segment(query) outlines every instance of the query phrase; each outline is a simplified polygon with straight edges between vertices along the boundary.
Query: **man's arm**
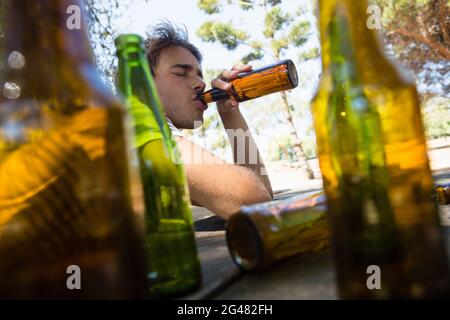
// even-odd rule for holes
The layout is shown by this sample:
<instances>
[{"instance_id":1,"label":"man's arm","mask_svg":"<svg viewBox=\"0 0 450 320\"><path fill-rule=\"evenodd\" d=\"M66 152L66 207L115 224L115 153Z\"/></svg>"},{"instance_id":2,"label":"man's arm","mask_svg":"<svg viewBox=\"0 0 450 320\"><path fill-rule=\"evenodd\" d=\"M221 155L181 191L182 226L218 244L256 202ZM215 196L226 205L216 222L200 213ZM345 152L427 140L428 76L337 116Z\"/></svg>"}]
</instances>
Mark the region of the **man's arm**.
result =
<instances>
[{"instance_id":1,"label":"man's arm","mask_svg":"<svg viewBox=\"0 0 450 320\"><path fill-rule=\"evenodd\" d=\"M222 160L211 153L185 138L177 136L176 141L179 148L186 172L191 199L193 203L199 204L226 219L232 214L237 212L241 206L259 202L270 201L271 197L264 186L252 171L242 167L226 163Z\"/></svg>"},{"instance_id":2,"label":"man's arm","mask_svg":"<svg viewBox=\"0 0 450 320\"><path fill-rule=\"evenodd\" d=\"M256 144L245 120L239 109L236 108L228 112L218 112L221 118L232 147L234 163L250 169L260 180L263 184L270 196L273 197L273 193L269 178L268 177L265 166Z\"/></svg>"},{"instance_id":3,"label":"man's arm","mask_svg":"<svg viewBox=\"0 0 450 320\"><path fill-rule=\"evenodd\" d=\"M232 98L227 100L217 102L217 108L232 147L234 163L250 169L259 179L262 183L272 198L273 192L263 161L256 144L245 120L239 109L239 102ZM219 77L211 82L212 86L226 91L231 89L231 85L228 81L237 77L239 73L251 71L252 67L249 65L236 65L229 71L223 71Z\"/></svg>"}]
</instances>

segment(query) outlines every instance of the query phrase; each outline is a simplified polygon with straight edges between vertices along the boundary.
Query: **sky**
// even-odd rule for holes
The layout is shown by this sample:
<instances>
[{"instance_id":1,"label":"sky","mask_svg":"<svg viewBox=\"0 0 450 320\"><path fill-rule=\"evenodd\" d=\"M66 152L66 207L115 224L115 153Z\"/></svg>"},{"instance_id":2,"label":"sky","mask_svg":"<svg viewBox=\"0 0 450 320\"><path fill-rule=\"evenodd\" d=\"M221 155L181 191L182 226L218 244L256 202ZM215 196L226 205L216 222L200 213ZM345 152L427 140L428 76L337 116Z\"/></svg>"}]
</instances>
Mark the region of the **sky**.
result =
<instances>
[{"instance_id":1,"label":"sky","mask_svg":"<svg viewBox=\"0 0 450 320\"><path fill-rule=\"evenodd\" d=\"M203 64L205 68L223 69L231 66L247 53L246 47L239 47L233 51L228 51L219 44L206 43L196 36L196 30L206 21L210 19L218 19L223 22L227 22L231 20L235 21L235 26L242 28L252 35L261 33L263 12L248 11L244 11L234 4L226 4L226 1L222 1L224 4L223 12L215 15L209 16L197 7L197 0L132 0L127 11L118 23L119 29L124 32L130 32L139 34L143 36L150 25L155 25L159 20L166 19L178 25L184 24L188 30L190 41L201 50L204 57ZM288 12L293 12L303 3L309 4L309 0L300 0L298 1L286 0L282 2L282 9ZM290 57L294 60L296 56Z\"/></svg>"}]
</instances>

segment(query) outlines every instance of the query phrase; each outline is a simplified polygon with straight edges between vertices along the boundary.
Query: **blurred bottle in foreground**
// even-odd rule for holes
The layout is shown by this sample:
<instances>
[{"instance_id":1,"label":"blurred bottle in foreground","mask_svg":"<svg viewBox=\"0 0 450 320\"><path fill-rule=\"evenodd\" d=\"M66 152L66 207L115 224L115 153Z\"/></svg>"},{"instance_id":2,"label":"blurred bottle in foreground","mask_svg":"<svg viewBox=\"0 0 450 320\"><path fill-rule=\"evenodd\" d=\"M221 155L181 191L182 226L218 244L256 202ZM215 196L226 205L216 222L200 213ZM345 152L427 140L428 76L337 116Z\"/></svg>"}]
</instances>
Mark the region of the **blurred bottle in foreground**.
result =
<instances>
[{"instance_id":1,"label":"blurred bottle in foreground","mask_svg":"<svg viewBox=\"0 0 450 320\"><path fill-rule=\"evenodd\" d=\"M320 25L322 52L323 72L319 88L312 105L312 110L316 132L319 159L327 201L340 298L359 299L425 298L448 297L450 290L449 270L436 203L432 200L433 184L428 158L415 83L396 68L385 56L380 46L375 31L367 28L367 1L334 0L320 0ZM375 266L380 272L378 285L368 284L370 275L367 271Z\"/></svg>"},{"instance_id":2,"label":"blurred bottle in foreground","mask_svg":"<svg viewBox=\"0 0 450 320\"><path fill-rule=\"evenodd\" d=\"M201 274L194 235L188 190L183 166L181 162L176 144L163 114L162 108L145 55L143 41L139 35L120 35L115 41L119 63L119 90L128 100L129 113L133 124L135 135L134 147L137 149L145 202L146 216L146 244L149 267L148 278L150 282L150 292L153 297L162 297L174 295L197 288L201 283Z\"/></svg>"},{"instance_id":3,"label":"blurred bottle in foreground","mask_svg":"<svg viewBox=\"0 0 450 320\"><path fill-rule=\"evenodd\" d=\"M58 0L46 1L23 0L2 2L6 23L4 51L7 60L1 74L0 125L0 298L29 298L124 299L145 297L145 263L140 232L132 208L129 185L130 171L124 128L124 109L102 83L94 64L83 19L70 30L68 7L83 14L83 4L79 1Z\"/></svg>"},{"instance_id":4,"label":"blurred bottle in foreground","mask_svg":"<svg viewBox=\"0 0 450 320\"><path fill-rule=\"evenodd\" d=\"M292 60L284 60L274 64L240 74L237 78L230 81L232 85L230 92L215 88L209 90L199 95L199 100L206 104L225 99L233 98L240 102L249 100L273 93L292 89L298 86L298 77L296 68Z\"/></svg>"},{"instance_id":5,"label":"blurred bottle in foreground","mask_svg":"<svg viewBox=\"0 0 450 320\"><path fill-rule=\"evenodd\" d=\"M238 213L231 216L227 222L226 237L228 248L234 262L243 270L253 270L266 268L286 258L301 254L320 251L329 247L329 230L325 212L326 208L325 197L323 193L316 193L307 195L300 195L281 200L274 201L242 207Z\"/></svg>"}]
</instances>

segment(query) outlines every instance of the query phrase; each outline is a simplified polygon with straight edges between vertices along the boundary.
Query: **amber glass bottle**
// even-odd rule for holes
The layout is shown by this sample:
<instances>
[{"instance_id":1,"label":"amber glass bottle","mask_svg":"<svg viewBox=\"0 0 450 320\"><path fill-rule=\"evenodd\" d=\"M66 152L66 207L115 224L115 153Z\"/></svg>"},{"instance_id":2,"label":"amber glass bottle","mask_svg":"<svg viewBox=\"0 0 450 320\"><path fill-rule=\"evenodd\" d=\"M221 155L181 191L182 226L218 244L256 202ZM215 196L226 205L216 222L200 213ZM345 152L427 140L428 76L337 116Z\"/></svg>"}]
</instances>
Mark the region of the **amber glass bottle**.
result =
<instances>
[{"instance_id":1,"label":"amber glass bottle","mask_svg":"<svg viewBox=\"0 0 450 320\"><path fill-rule=\"evenodd\" d=\"M85 299L108 298L141 298L146 296L146 264L143 253L141 232L132 208L129 184L130 170L124 128L124 108L102 83L94 64L84 22L78 14L83 14L83 3L71 0L23 0L3 2L6 22L4 50L6 60L1 71L0 122L0 297L5 298L81 298Z\"/></svg>"},{"instance_id":2,"label":"amber glass bottle","mask_svg":"<svg viewBox=\"0 0 450 320\"><path fill-rule=\"evenodd\" d=\"M334 0L320 0L320 26L323 63L323 72L319 88L312 107L317 139L318 153L328 205L339 292L342 298L366 298L371 299L448 297L450 285L448 264L440 227L437 206L433 199L433 182L430 170L415 83L385 57L375 31L366 27L368 1ZM369 277L368 271L372 265L380 267L379 288L368 285Z\"/></svg>"},{"instance_id":3,"label":"amber glass bottle","mask_svg":"<svg viewBox=\"0 0 450 320\"><path fill-rule=\"evenodd\" d=\"M316 252L328 248L329 244L329 230L326 218L326 200L323 193L312 193L305 195L300 195L280 200L246 206L242 207L238 213L232 215L227 222L226 237L228 248L234 262L243 270L249 270L264 269L286 258L301 254Z\"/></svg>"},{"instance_id":4,"label":"amber glass bottle","mask_svg":"<svg viewBox=\"0 0 450 320\"><path fill-rule=\"evenodd\" d=\"M229 92L214 88L199 95L199 99L206 104L232 97L238 101L241 102L249 100L273 93L287 90L295 88L298 84L298 75L294 63L290 60L284 60L275 64L251 71L252 72L241 73L237 78L230 81L232 86Z\"/></svg>"}]
</instances>

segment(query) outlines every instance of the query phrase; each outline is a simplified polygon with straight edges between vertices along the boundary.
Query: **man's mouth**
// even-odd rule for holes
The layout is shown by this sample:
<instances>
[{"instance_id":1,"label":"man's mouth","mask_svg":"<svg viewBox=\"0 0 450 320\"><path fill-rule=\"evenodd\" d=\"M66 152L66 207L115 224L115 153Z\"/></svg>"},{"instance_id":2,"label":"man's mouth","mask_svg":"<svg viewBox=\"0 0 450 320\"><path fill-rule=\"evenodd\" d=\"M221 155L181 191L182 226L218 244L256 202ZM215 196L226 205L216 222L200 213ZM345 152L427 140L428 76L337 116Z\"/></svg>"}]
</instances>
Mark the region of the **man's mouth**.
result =
<instances>
[{"instance_id":1,"label":"man's mouth","mask_svg":"<svg viewBox=\"0 0 450 320\"><path fill-rule=\"evenodd\" d=\"M198 99L195 99L194 101L198 108L203 111L207 110L208 106Z\"/></svg>"}]
</instances>

